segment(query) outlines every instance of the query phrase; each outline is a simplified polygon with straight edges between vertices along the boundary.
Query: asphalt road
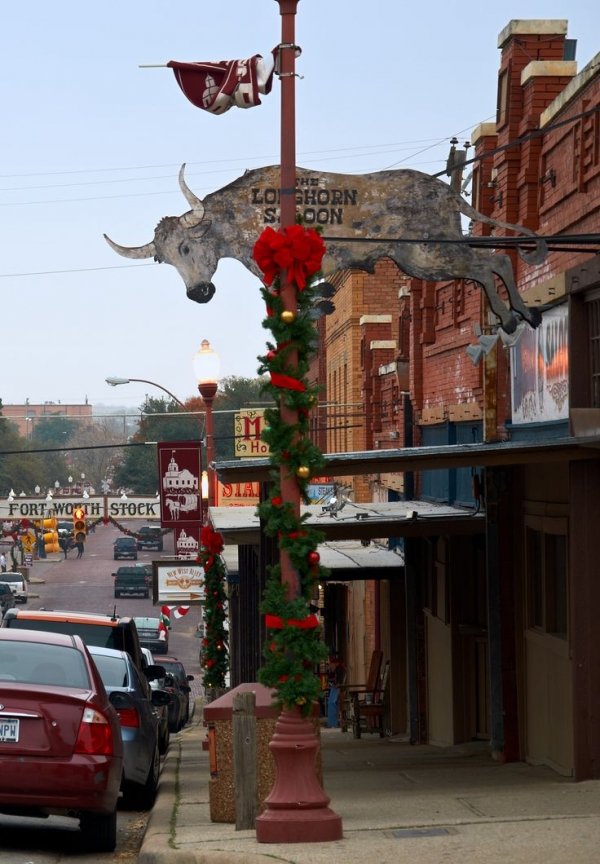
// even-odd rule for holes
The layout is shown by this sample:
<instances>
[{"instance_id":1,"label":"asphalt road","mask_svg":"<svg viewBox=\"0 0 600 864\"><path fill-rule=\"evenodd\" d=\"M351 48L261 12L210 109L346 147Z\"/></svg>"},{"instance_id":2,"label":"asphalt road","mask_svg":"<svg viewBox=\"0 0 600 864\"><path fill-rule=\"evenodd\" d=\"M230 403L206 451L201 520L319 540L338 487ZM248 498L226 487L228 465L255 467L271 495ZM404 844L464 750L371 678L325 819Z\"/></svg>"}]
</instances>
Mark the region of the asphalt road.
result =
<instances>
[{"instance_id":1,"label":"asphalt road","mask_svg":"<svg viewBox=\"0 0 600 864\"><path fill-rule=\"evenodd\" d=\"M65 562L62 554L50 556L46 561L35 562L31 571L30 595L26 608L49 608L78 611L116 613L121 615L158 617L160 609L152 605L152 598L114 598L112 574L122 562L113 560L113 541L122 534L116 527L99 525L94 533L88 536L83 557L78 560L72 550ZM148 813L120 809L118 817L118 843L115 852L99 855L79 852L79 834L77 821L52 816L47 820L36 820L0 815L0 864L22 864L29 861L38 864L54 864L68 860L72 864L79 862L105 863L135 861L140 847L148 817ZM201 692L201 674L199 664L199 640L194 636L201 616L200 607L192 607L184 617L171 620L169 655L178 657L193 676L191 700ZM174 558L173 534L166 534L163 552L138 551L138 562L148 562L161 558ZM145 523L127 522L128 529L133 530Z\"/></svg>"}]
</instances>

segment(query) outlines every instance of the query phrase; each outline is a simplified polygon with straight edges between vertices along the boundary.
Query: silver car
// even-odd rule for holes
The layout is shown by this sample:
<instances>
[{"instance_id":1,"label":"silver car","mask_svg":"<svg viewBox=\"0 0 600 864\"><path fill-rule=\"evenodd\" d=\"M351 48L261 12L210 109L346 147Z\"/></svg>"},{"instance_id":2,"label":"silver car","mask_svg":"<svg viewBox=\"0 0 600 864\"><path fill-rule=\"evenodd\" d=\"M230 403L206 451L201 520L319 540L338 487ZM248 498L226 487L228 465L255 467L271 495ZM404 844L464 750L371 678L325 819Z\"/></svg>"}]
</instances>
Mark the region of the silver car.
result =
<instances>
[{"instance_id":1,"label":"silver car","mask_svg":"<svg viewBox=\"0 0 600 864\"><path fill-rule=\"evenodd\" d=\"M121 729L124 756L122 790L124 803L135 809L150 809L154 803L160 771L159 730L159 707L168 703L168 695L160 690L151 690L148 680L164 672L160 667L146 667L146 677L141 677L127 652L90 645L88 649L97 667L111 702L118 713Z\"/></svg>"}]
</instances>

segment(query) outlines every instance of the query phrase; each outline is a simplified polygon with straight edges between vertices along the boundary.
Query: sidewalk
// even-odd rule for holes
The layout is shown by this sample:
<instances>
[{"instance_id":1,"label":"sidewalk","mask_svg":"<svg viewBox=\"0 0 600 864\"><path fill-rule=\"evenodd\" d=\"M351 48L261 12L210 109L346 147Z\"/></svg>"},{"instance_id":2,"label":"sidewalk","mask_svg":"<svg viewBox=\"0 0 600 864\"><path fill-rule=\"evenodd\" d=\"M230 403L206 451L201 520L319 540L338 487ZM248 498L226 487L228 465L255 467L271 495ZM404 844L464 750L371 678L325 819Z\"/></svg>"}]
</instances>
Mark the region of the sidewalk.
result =
<instances>
[{"instance_id":1,"label":"sidewalk","mask_svg":"<svg viewBox=\"0 0 600 864\"><path fill-rule=\"evenodd\" d=\"M273 864L273 859L301 864L396 864L400 861L422 864L538 864L593 864L600 856L600 781L574 783L545 768L532 767L522 763L503 765L493 761L484 743L447 748L412 746L399 740L365 736L358 741L338 730L322 729L324 781L331 808L342 817L344 839L328 843L282 844L257 843L254 831L236 831L233 824L210 822L208 753L201 749L205 735L199 702L190 725L173 738L163 769L157 800L151 815L138 860L144 864Z\"/></svg>"}]
</instances>

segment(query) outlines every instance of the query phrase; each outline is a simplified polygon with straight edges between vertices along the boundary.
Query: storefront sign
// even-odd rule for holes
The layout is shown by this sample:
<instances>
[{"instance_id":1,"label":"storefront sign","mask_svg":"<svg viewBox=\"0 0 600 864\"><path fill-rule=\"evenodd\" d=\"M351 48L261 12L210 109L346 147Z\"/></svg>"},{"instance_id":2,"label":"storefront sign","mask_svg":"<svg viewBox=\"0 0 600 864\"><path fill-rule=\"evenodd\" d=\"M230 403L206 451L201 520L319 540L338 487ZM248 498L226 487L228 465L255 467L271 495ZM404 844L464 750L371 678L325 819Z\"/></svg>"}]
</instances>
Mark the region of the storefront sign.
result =
<instances>
[{"instance_id":1,"label":"storefront sign","mask_svg":"<svg viewBox=\"0 0 600 864\"><path fill-rule=\"evenodd\" d=\"M153 601L154 605L167 603L181 605L201 604L203 598L204 584L204 570L199 564L177 560L162 560L153 562Z\"/></svg>"},{"instance_id":2,"label":"storefront sign","mask_svg":"<svg viewBox=\"0 0 600 864\"><path fill-rule=\"evenodd\" d=\"M268 445L261 440L261 435L265 426L264 409L245 409L234 415L234 431L235 441L234 456L247 458L268 456L270 451Z\"/></svg>"},{"instance_id":3,"label":"storefront sign","mask_svg":"<svg viewBox=\"0 0 600 864\"><path fill-rule=\"evenodd\" d=\"M567 305L565 304L543 313L543 321L536 330L526 327L521 338L511 351L512 422L516 424L552 421L567 419L569 410L568 389L568 328Z\"/></svg>"},{"instance_id":4,"label":"storefront sign","mask_svg":"<svg viewBox=\"0 0 600 864\"><path fill-rule=\"evenodd\" d=\"M260 484L256 482L225 484L218 482L217 487L216 506L220 507L245 506L257 506L259 502L260 488Z\"/></svg>"}]
</instances>

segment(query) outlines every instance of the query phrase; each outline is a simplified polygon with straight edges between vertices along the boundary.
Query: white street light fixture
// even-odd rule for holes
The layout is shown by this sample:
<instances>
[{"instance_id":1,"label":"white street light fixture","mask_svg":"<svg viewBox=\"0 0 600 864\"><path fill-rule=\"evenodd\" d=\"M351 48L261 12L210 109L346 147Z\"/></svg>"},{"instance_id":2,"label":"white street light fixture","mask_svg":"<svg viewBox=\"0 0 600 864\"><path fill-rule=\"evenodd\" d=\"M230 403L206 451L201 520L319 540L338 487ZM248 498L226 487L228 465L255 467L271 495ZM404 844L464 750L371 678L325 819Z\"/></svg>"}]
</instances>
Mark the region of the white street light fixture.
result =
<instances>
[{"instance_id":1,"label":"white street light fixture","mask_svg":"<svg viewBox=\"0 0 600 864\"><path fill-rule=\"evenodd\" d=\"M74 477L70 476L69 475L68 480L69 485L71 485L73 482L73 478Z\"/></svg>"},{"instance_id":2,"label":"white street light fixture","mask_svg":"<svg viewBox=\"0 0 600 864\"><path fill-rule=\"evenodd\" d=\"M36 495L39 495L41 491L41 487L38 485L36 485L34 490Z\"/></svg>"},{"instance_id":3,"label":"white street light fixture","mask_svg":"<svg viewBox=\"0 0 600 864\"><path fill-rule=\"evenodd\" d=\"M158 388L169 395L169 397L179 405L183 406L184 403L170 391L166 387L148 379L130 378L112 377L108 377L104 380L111 386L116 386L128 384L134 382L141 383L145 383Z\"/></svg>"}]
</instances>

